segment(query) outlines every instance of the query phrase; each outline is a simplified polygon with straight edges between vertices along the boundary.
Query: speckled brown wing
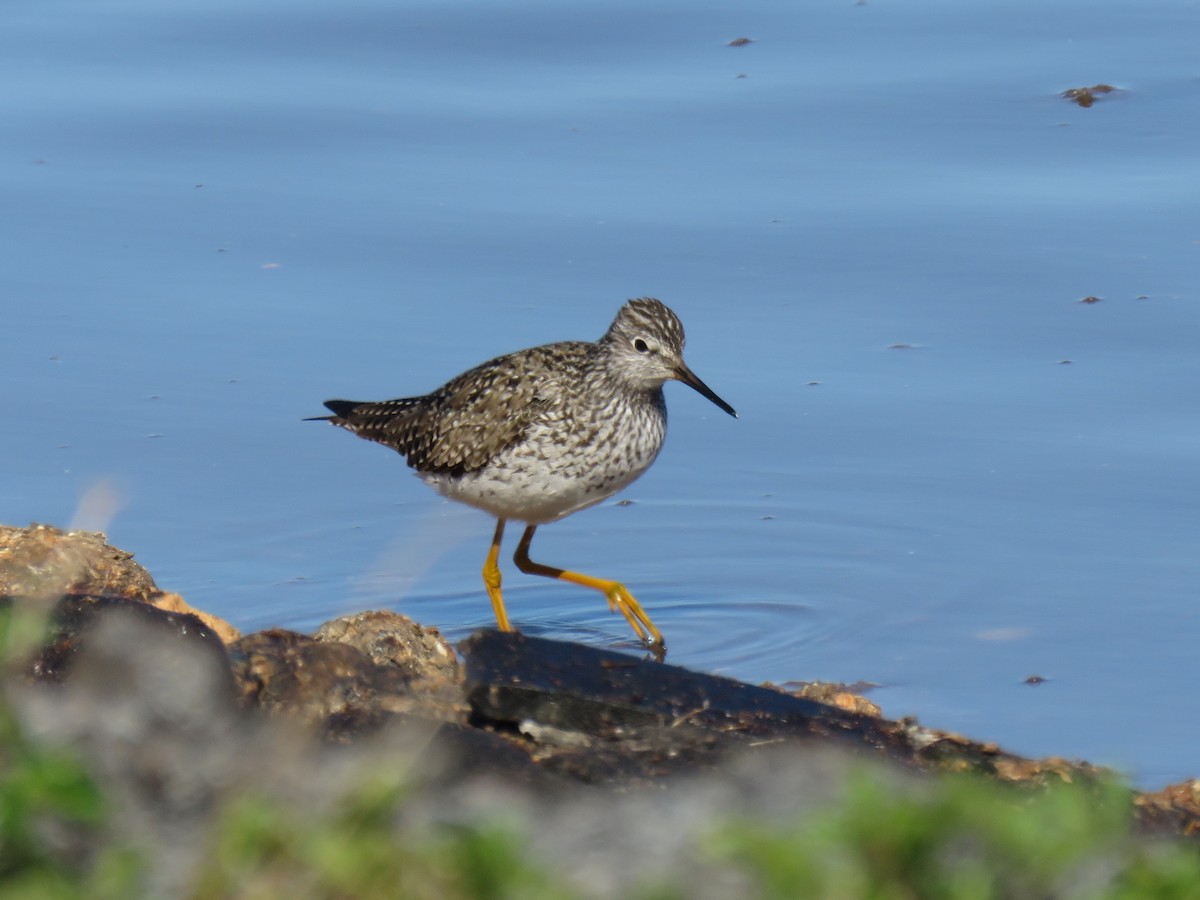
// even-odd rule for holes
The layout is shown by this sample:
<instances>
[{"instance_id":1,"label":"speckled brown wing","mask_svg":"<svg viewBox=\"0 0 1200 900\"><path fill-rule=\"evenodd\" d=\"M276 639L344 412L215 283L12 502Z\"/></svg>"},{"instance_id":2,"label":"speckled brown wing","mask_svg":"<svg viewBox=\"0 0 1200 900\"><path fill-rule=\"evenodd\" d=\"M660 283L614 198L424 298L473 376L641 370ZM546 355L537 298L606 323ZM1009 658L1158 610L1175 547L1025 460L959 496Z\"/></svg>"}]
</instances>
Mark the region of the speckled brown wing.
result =
<instances>
[{"instance_id":1,"label":"speckled brown wing","mask_svg":"<svg viewBox=\"0 0 1200 900\"><path fill-rule=\"evenodd\" d=\"M579 363L592 345L580 341L530 348L482 364L458 376L429 395L378 402L328 401L324 403L335 415L328 420L364 438L387 445L405 456L410 467L420 472L457 476L483 468L498 454L521 440L532 424L558 394L562 380L577 377Z\"/></svg>"}]
</instances>

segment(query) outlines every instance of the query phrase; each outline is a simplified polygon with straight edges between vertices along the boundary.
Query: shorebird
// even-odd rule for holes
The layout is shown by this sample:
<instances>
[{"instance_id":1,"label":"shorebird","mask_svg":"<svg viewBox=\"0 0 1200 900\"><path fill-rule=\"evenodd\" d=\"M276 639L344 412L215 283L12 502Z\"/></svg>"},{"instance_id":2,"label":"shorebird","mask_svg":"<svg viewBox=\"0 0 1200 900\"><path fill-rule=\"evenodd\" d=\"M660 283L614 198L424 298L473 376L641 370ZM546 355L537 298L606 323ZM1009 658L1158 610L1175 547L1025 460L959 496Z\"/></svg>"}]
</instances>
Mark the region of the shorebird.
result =
<instances>
[{"instance_id":1,"label":"shorebird","mask_svg":"<svg viewBox=\"0 0 1200 900\"><path fill-rule=\"evenodd\" d=\"M526 524L513 558L520 572L549 577L602 591L611 609L621 612L641 641L661 658L666 646L660 631L622 583L541 564L529 559L529 550L536 528L598 503L628 486L654 463L665 439L667 416L662 386L670 379L684 382L734 418L737 412L692 372L683 359L684 330L677 316L656 298L639 298L625 303L604 335L597 342L559 342L518 351L481 364L426 395L378 402L326 400L331 416L315 417L396 450L425 482L445 496L488 512L498 520L483 568L483 578L500 630L512 631L502 596L498 555L507 520Z\"/></svg>"}]
</instances>

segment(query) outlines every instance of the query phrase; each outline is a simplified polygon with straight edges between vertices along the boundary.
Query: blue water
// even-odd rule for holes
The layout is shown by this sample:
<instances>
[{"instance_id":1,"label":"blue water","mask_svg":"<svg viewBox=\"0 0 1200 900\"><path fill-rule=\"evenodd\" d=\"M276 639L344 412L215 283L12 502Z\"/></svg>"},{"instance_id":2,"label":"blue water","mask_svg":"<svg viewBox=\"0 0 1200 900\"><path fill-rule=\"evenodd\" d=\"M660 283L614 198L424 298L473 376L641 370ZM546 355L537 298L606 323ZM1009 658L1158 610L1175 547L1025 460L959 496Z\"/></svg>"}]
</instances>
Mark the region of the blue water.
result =
<instances>
[{"instance_id":1,"label":"blue water","mask_svg":"<svg viewBox=\"0 0 1200 900\"><path fill-rule=\"evenodd\" d=\"M1149 786L1200 774L1189 679L1200 634L1198 307L1200 147L1200 4L1175 0L1010 2L647 3L194 2L9 0L0 13L2 349L7 375L0 522L97 526L149 568L161 585L247 629L278 625L303 629L366 606L396 608L458 637L492 621L478 573L493 525L480 513L446 503L411 477L396 455L314 422L324 398L380 399L426 392L477 361L542 341L597 338L626 297L659 295L688 326L690 365L742 415L736 422L684 387L668 384L672 434L658 464L622 498L539 531L534 558L627 582L668 638L671 662L750 679L871 681L883 709L1034 755L1061 754L1118 766ZM628 629L592 592L524 576L506 565L506 594L515 624L534 633L628 647ZM1101 81L1122 89L1084 110L1057 94Z\"/></svg>"}]
</instances>

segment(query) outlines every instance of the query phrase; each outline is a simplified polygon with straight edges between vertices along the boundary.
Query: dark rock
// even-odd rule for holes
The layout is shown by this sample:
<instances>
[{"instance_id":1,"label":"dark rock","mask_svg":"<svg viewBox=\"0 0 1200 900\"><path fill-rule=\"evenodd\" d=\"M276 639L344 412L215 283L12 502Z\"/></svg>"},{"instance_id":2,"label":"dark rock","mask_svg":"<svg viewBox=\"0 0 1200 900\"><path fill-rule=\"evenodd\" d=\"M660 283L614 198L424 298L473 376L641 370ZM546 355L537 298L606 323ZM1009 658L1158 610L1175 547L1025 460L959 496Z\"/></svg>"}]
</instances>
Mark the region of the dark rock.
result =
<instances>
[{"instance_id":1,"label":"dark rock","mask_svg":"<svg viewBox=\"0 0 1200 900\"><path fill-rule=\"evenodd\" d=\"M377 665L395 667L415 683L427 683L430 688L449 683L457 690L461 682L461 672L453 647L435 628L421 626L407 617L391 611L369 611L335 619L321 625L312 637L319 642L335 642L353 646L367 655Z\"/></svg>"},{"instance_id":2,"label":"dark rock","mask_svg":"<svg viewBox=\"0 0 1200 900\"><path fill-rule=\"evenodd\" d=\"M37 681L61 682L69 675L77 656L99 626L109 619L134 620L142 623L165 641L180 646L185 644L195 646L215 659L226 673L226 687L232 690L222 642L202 620L191 614L167 612L141 602L114 597L101 597L85 595L66 595L53 602L47 610L46 602L20 597L0 596L0 610L7 612L17 605L23 606L27 613L47 613L47 631L45 641L19 667L28 678Z\"/></svg>"},{"instance_id":3,"label":"dark rock","mask_svg":"<svg viewBox=\"0 0 1200 900\"><path fill-rule=\"evenodd\" d=\"M437 629L421 626L407 617L391 611L366 611L331 620L321 625L313 635L316 640L350 644L365 652L376 664L388 664L412 670L412 674L423 674L426 667L453 677L457 672L458 666L452 646L442 638Z\"/></svg>"},{"instance_id":4,"label":"dark rock","mask_svg":"<svg viewBox=\"0 0 1200 900\"><path fill-rule=\"evenodd\" d=\"M414 762L413 779L420 783L453 791L475 780L501 781L510 787L531 790L539 794L555 794L580 784L577 779L560 777L560 773L538 764L519 740L509 736L463 724L444 722L431 732L431 737ZM396 719L397 726L405 727L415 721L401 716Z\"/></svg>"},{"instance_id":5,"label":"dark rock","mask_svg":"<svg viewBox=\"0 0 1200 900\"><path fill-rule=\"evenodd\" d=\"M229 649L234 677L244 702L273 714L282 715L322 730L327 737L342 741L375 731L397 713L420 713L448 721L465 719L465 710L456 686L450 694L428 690L428 680L398 665L379 665L352 644L318 640L295 632L277 629L252 634L232 644ZM421 690L413 691L413 684L421 685Z\"/></svg>"},{"instance_id":6,"label":"dark rock","mask_svg":"<svg viewBox=\"0 0 1200 900\"><path fill-rule=\"evenodd\" d=\"M736 747L759 746L778 741L822 739L836 742L847 752L867 750L910 761L914 750L893 724L778 691L593 648L492 630L474 634L459 646L466 660L466 690L475 723L521 731L531 741L534 757L555 770L590 782L626 779L652 780L677 771L716 764L724 753Z\"/></svg>"}]
</instances>

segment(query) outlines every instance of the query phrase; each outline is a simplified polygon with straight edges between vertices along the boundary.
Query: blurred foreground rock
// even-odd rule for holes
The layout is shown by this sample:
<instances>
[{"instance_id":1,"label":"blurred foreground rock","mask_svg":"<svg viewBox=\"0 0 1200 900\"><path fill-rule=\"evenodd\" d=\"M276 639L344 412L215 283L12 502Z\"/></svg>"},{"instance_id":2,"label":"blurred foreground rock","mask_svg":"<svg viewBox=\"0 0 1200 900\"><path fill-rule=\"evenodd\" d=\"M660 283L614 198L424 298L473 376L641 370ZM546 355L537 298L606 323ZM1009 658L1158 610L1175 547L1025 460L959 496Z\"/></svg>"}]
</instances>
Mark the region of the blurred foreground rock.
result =
<instances>
[{"instance_id":1,"label":"blurred foreground rock","mask_svg":"<svg viewBox=\"0 0 1200 900\"><path fill-rule=\"evenodd\" d=\"M46 638L8 660L7 694L25 727L45 741L77 748L116 803L120 829L150 851L149 897L182 894L207 848L206 835L230 801L252 790L283 799L299 811L323 809L374 771L404 771L414 779L401 828L498 812L521 817L541 855L597 888L596 896L622 896L658 866L679 866L681 896L723 896L735 889L693 855L696 835L717 815L795 815L837 797L850 773L870 766L905 791L934 771L974 771L1006 782L1090 781L1102 773L1084 762L1027 759L910 721L887 721L841 689L822 691L838 705L588 647L490 631L478 633L459 646L463 663L441 635L392 612L368 612L332 620L311 636L278 629L242 636L208 616L162 608L153 601L164 596L144 570L98 535L37 527L0 530L0 604L47 618ZM1192 782L1134 798L1139 821L1150 831L1200 835L1200 789Z\"/></svg>"}]
</instances>

